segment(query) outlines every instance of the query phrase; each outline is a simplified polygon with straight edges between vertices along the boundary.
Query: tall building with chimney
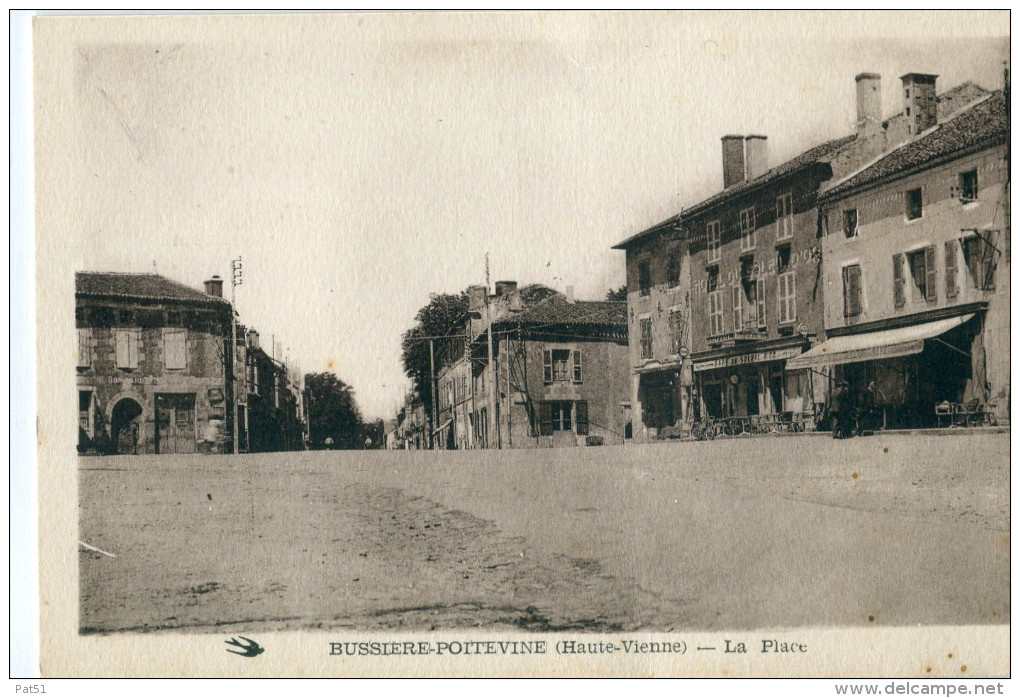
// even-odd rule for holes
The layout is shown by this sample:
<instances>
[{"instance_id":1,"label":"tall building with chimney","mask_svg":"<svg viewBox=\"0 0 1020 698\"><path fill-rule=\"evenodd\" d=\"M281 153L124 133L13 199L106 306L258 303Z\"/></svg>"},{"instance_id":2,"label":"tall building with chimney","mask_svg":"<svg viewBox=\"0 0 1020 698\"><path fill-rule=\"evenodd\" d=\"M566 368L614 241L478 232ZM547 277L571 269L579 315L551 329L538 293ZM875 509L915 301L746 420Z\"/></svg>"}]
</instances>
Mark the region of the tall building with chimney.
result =
<instances>
[{"instance_id":1,"label":"tall building with chimney","mask_svg":"<svg viewBox=\"0 0 1020 698\"><path fill-rule=\"evenodd\" d=\"M205 293L155 274L135 274L82 272L75 274L76 297L77 375L79 406L78 451L84 453L135 454L193 453L197 451L222 452L230 450L232 384L227 379L230 369L231 306L222 297L222 281L216 276L206 282Z\"/></svg>"},{"instance_id":2,"label":"tall building with chimney","mask_svg":"<svg viewBox=\"0 0 1020 698\"><path fill-rule=\"evenodd\" d=\"M703 418L736 420L752 429L768 425L793 424L811 429L824 409L830 375L788 362L825 340L825 282L819 232L819 194L829 181L840 180L929 127L941 112L981 98L986 92L968 82L941 97L935 97L933 76L910 74L903 83L911 95L902 112L884 121L881 114L881 77L871 72L856 76L856 132L818 145L776 166L770 164L766 136L726 134L721 140L723 190L684 209L681 213L614 246L626 250L635 438L641 440L673 435L680 424ZM687 324L675 322L687 311ZM666 355L663 344L677 350Z\"/></svg>"},{"instance_id":3,"label":"tall building with chimney","mask_svg":"<svg viewBox=\"0 0 1020 698\"><path fill-rule=\"evenodd\" d=\"M938 109L935 93L936 76L912 73L902 76L903 141L864 168L832 181L821 195L825 342L786 365L834 375L858 394L874 381L876 424L891 427L946 426L1008 419L1010 390L1009 322L1010 246L1009 123L1006 97L1000 90L952 112Z\"/></svg>"}]
</instances>

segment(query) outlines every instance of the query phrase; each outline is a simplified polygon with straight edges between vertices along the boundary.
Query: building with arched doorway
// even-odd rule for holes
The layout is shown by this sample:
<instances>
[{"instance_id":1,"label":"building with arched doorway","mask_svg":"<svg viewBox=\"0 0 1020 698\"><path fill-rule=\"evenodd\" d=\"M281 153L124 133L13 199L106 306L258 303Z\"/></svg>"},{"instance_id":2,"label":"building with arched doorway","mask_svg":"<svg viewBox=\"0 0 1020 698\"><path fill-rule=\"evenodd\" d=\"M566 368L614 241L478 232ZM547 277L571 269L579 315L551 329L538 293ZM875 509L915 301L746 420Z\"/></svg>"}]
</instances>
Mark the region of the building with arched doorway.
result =
<instances>
[{"instance_id":1,"label":"building with arched doorway","mask_svg":"<svg viewBox=\"0 0 1020 698\"><path fill-rule=\"evenodd\" d=\"M76 324L78 340L77 379L79 398L79 430L78 449L80 453L145 454L231 451L232 415L232 387L230 376L231 306L222 296L222 282L217 276L206 282L204 292L155 274L137 274L76 272Z\"/></svg>"}]
</instances>

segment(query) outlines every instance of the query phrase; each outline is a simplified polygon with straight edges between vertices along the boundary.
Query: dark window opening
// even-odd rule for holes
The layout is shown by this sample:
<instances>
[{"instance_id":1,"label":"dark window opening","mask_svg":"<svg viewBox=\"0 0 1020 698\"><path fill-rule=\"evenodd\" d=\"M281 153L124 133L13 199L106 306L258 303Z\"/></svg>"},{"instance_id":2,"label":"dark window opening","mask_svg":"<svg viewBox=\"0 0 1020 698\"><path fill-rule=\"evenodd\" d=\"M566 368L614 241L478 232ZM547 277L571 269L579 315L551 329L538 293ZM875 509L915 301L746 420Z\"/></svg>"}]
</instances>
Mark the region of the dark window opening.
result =
<instances>
[{"instance_id":1,"label":"dark window opening","mask_svg":"<svg viewBox=\"0 0 1020 698\"><path fill-rule=\"evenodd\" d=\"M844 220L844 231L846 238L852 238L856 237L858 230L858 217L857 208L845 210L843 214Z\"/></svg>"},{"instance_id":2,"label":"dark window opening","mask_svg":"<svg viewBox=\"0 0 1020 698\"><path fill-rule=\"evenodd\" d=\"M680 275L680 255L678 251L673 251L667 256L666 265L666 274L668 287L672 288L679 285Z\"/></svg>"},{"instance_id":3,"label":"dark window opening","mask_svg":"<svg viewBox=\"0 0 1020 698\"><path fill-rule=\"evenodd\" d=\"M959 198L961 202L969 202L978 200L978 184L977 169L959 173Z\"/></svg>"},{"instance_id":4,"label":"dark window opening","mask_svg":"<svg viewBox=\"0 0 1020 698\"><path fill-rule=\"evenodd\" d=\"M718 267L713 267L708 270L707 289L709 293L715 292L718 288L719 284L719 276L720 276Z\"/></svg>"},{"instance_id":5,"label":"dark window opening","mask_svg":"<svg viewBox=\"0 0 1020 698\"><path fill-rule=\"evenodd\" d=\"M776 273L781 274L790 270L791 258L791 246L786 245L777 248L777 266Z\"/></svg>"},{"instance_id":6,"label":"dark window opening","mask_svg":"<svg viewBox=\"0 0 1020 698\"><path fill-rule=\"evenodd\" d=\"M638 263L638 268L639 286L641 295L646 296L650 294L651 281L650 266L650 260L643 260Z\"/></svg>"},{"instance_id":7,"label":"dark window opening","mask_svg":"<svg viewBox=\"0 0 1020 698\"><path fill-rule=\"evenodd\" d=\"M913 220L922 217L922 193L920 188L910 190L905 193L905 212L908 220Z\"/></svg>"}]
</instances>

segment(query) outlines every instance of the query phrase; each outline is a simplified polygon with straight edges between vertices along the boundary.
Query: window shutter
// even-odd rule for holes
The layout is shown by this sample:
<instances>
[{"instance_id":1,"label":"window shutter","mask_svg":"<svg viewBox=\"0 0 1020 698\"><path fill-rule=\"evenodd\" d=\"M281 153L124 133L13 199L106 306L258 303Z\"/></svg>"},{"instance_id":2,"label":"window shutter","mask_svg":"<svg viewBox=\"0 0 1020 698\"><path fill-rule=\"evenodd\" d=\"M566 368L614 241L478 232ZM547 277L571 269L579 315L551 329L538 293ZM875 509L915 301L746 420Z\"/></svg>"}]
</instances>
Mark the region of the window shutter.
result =
<instances>
[{"instance_id":1,"label":"window shutter","mask_svg":"<svg viewBox=\"0 0 1020 698\"><path fill-rule=\"evenodd\" d=\"M844 268L845 281L846 307L847 317L855 317L861 313L861 269L859 265L851 265Z\"/></svg>"},{"instance_id":2,"label":"window shutter","mask_svg":"<svg viewBox=\"0 0 1020 698\"><path fill-rule=\"evenodd\" d=\"M759 327L766 327L766 301L765 286L763 278L756 281L757 291L756 290L757 307L757 322Z\"/></svg>"},{"instance_id":3,"label":"window shutter","mask_svg":"<svg viewBox=\"0 0 1020 698\"><path fill-rule=\"evenodd\" d=\"M166 369L182 369L186 368L187 353L186 330L176 329L164 329L164 360Z\"/></svg>"},{"instance_id":4,"label":"window shutter","mask_svg":"<svg viewBox=\"0 0 1020 698\"><path fill-rule=\"evenodd\" d=\"M78 338L78 367L90 367L92 362L91 359L91 329L87 328L81 328L77 330Z\"/></svg>"},{"instance_id":5,"label":"window shutter","mask_svg":"<svg viewBox=\"0 0 1020 698\"><path fill-rule=\"evenodd\" d=\"M893 254L894 297L894 308L902 308L905 304L905 289L904 264L905 257L903 253Z\"/></svg>"},{"instance_id":6,"label":"window shutter","mask_svg":"<svg viewBox=\"0 0 1020 698\"><path fill-rule=\"evenodd\" d=\"M937 276L935 264L935 246L930 246L925 248L924 252L925 272L926 276L925 299L928 301L937 301L937 287L936 289Z\"/></svg>"},{"instance_id":7,"label":"window shutter","mask_svg":"<svg viewBox=\"0 0 1020 698\"><path fill-rule=\"evenodd\" d=\"M582 376L581 353L579 350L573 350L573 381L576 383L582 383Z\"/></svg>"},{"instance_id":8,"label":"window shutter","mask_svg":"<svg viewBox=\"0 0 1020 698\"><path fill-rule=\"evenodd\" d=\"M990 240L981 237L981 261L982 267L981 290L990 290L994 289L994 274L996 266L996 248Z\"/></svg>"},{"instance_id":9,"label":"window shutter","mask_svg":"<svg viewBox=\"0 0 1020 698\"><path fill-rule=\"evenodd\" d=\"M547 402L542 402L539 406L539 434L543 436L548 436L552 434L552 404Z\"/></svg>"},{"instance_id":10,"label":"window shutter","mask_svg":"<svg viewBox=\"0 0 1020 698\"><path fill-rule=\"evenodd\" d=\"M588 401L580 400L575 402L576 410L576 433L579 435L585 436L589 434L588 412Z\"/></svg>"},{"instance_id":11,"label":"window shutter","mask_svg":"<svg viewBox=\"0 0 1020 698\"><path fill-rule=\"evenodd\" d=\"M544 358L544 382L551 383L553 379L552 354L550 350L544 350L543 354Z\"/></svg>"},{"instance_id":12,"label":"window shutter","mask_svg":"<svg viewBox=\"0 0 1020 698\"><path fill-rule=\"evenodd\" d=\"M743 318L741 298L742 294L742 290L739 283L731 289L732 302L733 308L733 327L734 331L738 331L742 328Z\"/></svg>"},{"instance_id":13,"label":"window shutter","mask_svg":"<svg viewBox=\"0 0 1020 698\"><path fill-rule=\"evenodd\" d=\"M957 249L958 243L955 239L945 242L946 290L946 298L955 298L958 294L958 286L957 279L958 275L957 266Z\"/></svg>"},{"instance_id":14,"label":"window shutter","mask_svg":"<svg viewBox=\"0 0 1020 698\"><path fill-rule=\"evenodd\" d=\"M130 368L129 334L128 331L121 330L116 332L116 355L118 368Z\"/></svg>"}]
</instances>

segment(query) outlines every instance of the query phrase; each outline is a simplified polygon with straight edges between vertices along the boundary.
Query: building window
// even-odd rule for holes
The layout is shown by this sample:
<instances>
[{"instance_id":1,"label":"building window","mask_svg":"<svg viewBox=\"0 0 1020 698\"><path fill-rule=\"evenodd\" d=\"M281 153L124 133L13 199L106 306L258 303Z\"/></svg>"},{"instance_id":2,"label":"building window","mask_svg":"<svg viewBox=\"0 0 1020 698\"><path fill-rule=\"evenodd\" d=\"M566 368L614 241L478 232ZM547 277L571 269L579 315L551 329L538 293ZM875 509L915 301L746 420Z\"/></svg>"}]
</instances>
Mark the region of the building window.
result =
<instances>
[{"instance_id":1,"label":"building window","mask_svg":"<svg viewBox=\"0 0 1020 698\"><path fill-rule=\"evenodd\" d=\"M187 358L187 335L186 330L175 328L165 328L163 332L164 354L164 360L165 368L169 370L176 370L186 368Z\"/></svg>"},{"instance_id":2,"label":"building window","mask_svg":"<svg viewBox=\"0 0 1020 698\"><path fill-rule=\"evenodd\" d=\"M651 282L650 265L650 261L646 259L638 262L638 271L640 294L647 297L650 293Z\"/></svg>"},{"instance_id":3,"label":"building window","mask_svg":"<svg viewBox=\"0 0 1020 698\"><path fill-rule=\"evenodd\" d=\"M733 328L736 333L744 329L744 293L743 284L739 283L731 288L732 303L733 309Z\"/></svg>"},{"instance_id":4,"label":"building window","mask_svg":"<svg viewBox=\"0 0 1020 698\"><path fill-rule=\"evenodd\" d=\"M678 250L673 250L667 255L666 266L666 270L667 284L669 288L673 288L679 285L680 275L680 254Z\"/></svg>"},{"instance_id":5,"label":"building window","mask_svg":"<svg viewBox=\"0 0 1020 698\"><path fill-rule=\"evenodd\" d=\"M571 380L571 371L570 367L571 357L571 351L567 349L544 350L544 378L546 383L557 382L565 382Z\"/></svg>"},{"instance_id":6,"label":"building window","mask_svg":"<svg viewBox=\"0 0 1020 698\"><path fill-rule=\"evenodd\" d=\"M539 403L539 435L548 436L556 432L569 432L574 430L572 414L574 404L570 401L547 401ZM587 407L585 403L585 430L587 430Z\"/></svg>"},{"instance_id":7,"label":"building window","mask_svg":"<svg viewBox=\"0 0 1020 698\"><path fill-rule=\"evenodd\" d=\"M778 321L780 325L789 324L795 322L797 318L796 301L796 275L795 271L788 271L777 276L778 288Z\"/></svg>"},{"instance_id":8,"label":"building window","mask_svg":"<svg viewBox=\"0 0 1020 698\"><path fill-rule=\"evenodd\" d=\"M963 242L964 258L975 288L979 290L992 290L994 286L994 274L996 266L996 248L981 235L966 238Z\"/></svg>"},{"instance_id":9,"label":"building window","mask_svg":"<svg viewBox=\"0 0 1020 698\"><path fill-rule=\"evenodd\" d=\"M787 193L777 197L776 203L776 222L777 240L792 239L793 231L793 222L792 193Z\"/></svg>"},{"instance_id":10,"label":"building window","mask_svg":"<svg viewBox=\"0 0 1020 698\"><path fill-rule=\"evenodd\" d=\"M978 200L978 179L977 170L974 169L969 171L960 173L958 177L959 199L962 203L966 203Z\"/></svg>"},{"instance_id":11,"label":"building window","mask_svg":"<svg viewBox=\"0 0 1020 698\"><path fill-rule=\"evenodd\" d=\"M741 244L741 252L754 250L756 246L755 225L755 217L754 208L752 207L740 211L739 218L740 222Z\"/></svg>"},{"instance_id":12,"label":"building window","mask_svg":"<svg viewBox=\"0 0 1020 698\"><path fill-rule=\"evenodd\" d=\"M922 193L920 188L907 191L904 198L905 204L905 213L907 220L913 220L922 217Z\"/></svg>"},{"instance_id":13,"label":"building window","mask_svg":"<svg viewBox=\"0 0 1020 698\"><path fill-rule=\"evenodd\" d=\"M785 245L777 248L776 265L776 273L781 274L790 270L792 254L790 245Z\"/></svg>"},{"instance_id":14,"label":"building window","mask_svg":"<svg viewBox=\"0 0 1020 698\"><path fill-rule=\"evenodd\" d=\"M119 323L123 325L127 325L132 324L133 320L133 312L126 310L119 310L118 315Z\"/></svg>"},{"instance_id":15,"label":"building window","mask_svg":"<svg viewBox=\"0 0 1020 698\"><path fill-rule=\"evenodd\" d=\"M843 211L843 226L845 237L849 239L857 237L858 229L858 213L856 208Z\"/></svg>"},{"instance_id":16,"label":"building window","mask_svg":"<svg viewBox=\"0 0 1020 698\"><path fill-rule=\"evenodd\" d=\"M759 328L766 328L766 303L765 284L764 279L759 279L753 283L752 289L754 290L757 309L756 316L757 324Z\"/></svg>"},{"instance_id":17,"label":"building window","mask_svg":"<svg viewBox=\"0 0 1020 698\"><path fill-rule=\"evenodd\" d=\"M850 318L859 316L861 312L861 270L859 264L845 266L842 271L843 279L844 311L844 317Z\"/></svg>"},{"instance_id":18,"label":"building window","mask_svg":"<svg viewBox=\"0 0 1020 698\"><path fill-rule=\"evenodd\" d=\"M944 246L945 254L946 294L947 299L956 298L959 290L958 277L958 262L957 262L959 242L956 240L951 240L946 242Z\"/></svg>"},{"instance_id":19,"label":"building window","mask_svg":"<svg viewBox=\"0 0 1020 698\"><path fill-rule=\"evenodd\" d=\"M721 335L724 331L723 292L719 287L719 271L716 266L709 270L707 285L708 295L708 312L710 323L710 335Z\"/></svg>"},{"instance_id":20,"label":"building window","mask_svg":"<svg viewBox=\"0 0 1020 698\"><path fill-rule=\"evenodd\" d=\"M639 320L640 328L640 337L641 359L649 359L653 357L652 326L652 321L650 317L646 317Z\"/></svg>"},{"instance_id":21,"label":"building window","mask_svg":"<svg viewBox=\"0 0 1020 698\"><path fill-rule=\"evenodd\" d=\"M136 369L139 363L140 337L140 330L136 329L118 329L115 334L117 367L121 369Z\"/></svg>"},{"instance_id":22,"label":"building window","mask_svg":"<svg viewBox=\"0 0 1020 698\"><path fill-rule=\"evenodd\" d=\"M90 368L92 365L92 332L91 328L80 328L77 330L78 340L78 351L77 368Z\"/></svg>"},{"instance_id":23,"label":"building window","mask_svg":"<svg viewBox=\"0 0 1020 698\"><path fill-rule=\"evenodd\" d=\"M719 221L714 221L707 224L706 234L707 248L707 261L710 263L719 261L721 257L721 242L720 225Z\"/></svg>"},{"instance_id":24,"label":"building window","mask_svg":"<svg viewBox=\"0 0 1020 698\"><path fill-rule=\"evenodd\" d=\"M581 353L579 350L573 350L573 383L582 383L582 376Z\"/></svg>"},{"instance_id":25,"label":"building window","mask_svg":"<svg viewBox=\"0 0 1020 698\"><path fill-rule=\"evenodd\" d=\"M669 311L670 350L672 355L679 355L685 345L684 338L686 331L686 321L683 312L677 308Z\"/></svg>"},{"instance_id":26,"label":"building window","mask_svg":"<svg viewBox=\"0 0 1020 698\"><path fill-rule=\"evenodd\" d=\"M894 308L902 308L905 304L905 281L906 277L904 269L905 257L903 254L894 254L893 259L894 303Z\"/></svg>"},{"instance_id":27,"label":"building window","mask_svg":"<svg viewBox=\"0 0 1020 698\"><path fill-rule=\"evenodd\" d=\"M937 300L936 288L935 251L934 245L919 250L907 253L907 260L914 286L913 297L914 301L924 301L933 302Z\"/></svg>"}]
</instances>

